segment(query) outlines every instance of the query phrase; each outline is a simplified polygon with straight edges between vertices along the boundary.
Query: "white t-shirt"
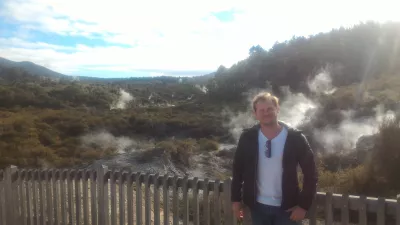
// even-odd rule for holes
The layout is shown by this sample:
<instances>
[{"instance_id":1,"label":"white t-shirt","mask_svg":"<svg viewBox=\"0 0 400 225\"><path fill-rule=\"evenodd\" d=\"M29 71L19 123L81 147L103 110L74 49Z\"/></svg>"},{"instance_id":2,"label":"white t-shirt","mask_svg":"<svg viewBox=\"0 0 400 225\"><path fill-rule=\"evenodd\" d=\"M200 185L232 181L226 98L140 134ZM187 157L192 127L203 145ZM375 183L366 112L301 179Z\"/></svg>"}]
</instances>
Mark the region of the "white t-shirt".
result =
<instances>
[{"instance_id":1,"label":"white t-shirt","mask_svg":"<svg viewBox=\"0 0 400 225\"><path fill-rule=\"evenodd\" d=\"M280 133L276 137L271 140L271 157L267 158L265 153L266 151L266 145L268 138L264 136L260 129L258 133L259 152L258 163L257 187L258 189L257 200L258 202L266 205L279 206L281 205L282 197L282 163L284 148L288 132L284 126Z\"/></svg>"}]
</instances>

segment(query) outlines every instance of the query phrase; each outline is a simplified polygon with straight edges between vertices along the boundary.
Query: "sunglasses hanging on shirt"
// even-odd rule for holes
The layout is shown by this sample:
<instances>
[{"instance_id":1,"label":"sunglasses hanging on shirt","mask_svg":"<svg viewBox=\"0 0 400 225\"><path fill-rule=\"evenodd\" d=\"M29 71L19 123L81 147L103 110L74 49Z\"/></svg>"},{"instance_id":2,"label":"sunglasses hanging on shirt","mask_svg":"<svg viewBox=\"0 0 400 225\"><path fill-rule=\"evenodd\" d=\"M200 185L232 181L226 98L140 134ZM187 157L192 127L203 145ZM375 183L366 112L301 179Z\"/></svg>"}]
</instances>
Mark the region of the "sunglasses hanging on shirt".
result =
<instances>
[{"instance_id":1,"label":"sunglasses hanging on shirt","mask_svg":"<svg viewBox=\"0 0 400 225\"><path fill-rule=\"evenodd\" d=\"M271 140L267 140L266 145L266 149L265 154L267 158L271 158Z\"/></svg>"}]
</instances>

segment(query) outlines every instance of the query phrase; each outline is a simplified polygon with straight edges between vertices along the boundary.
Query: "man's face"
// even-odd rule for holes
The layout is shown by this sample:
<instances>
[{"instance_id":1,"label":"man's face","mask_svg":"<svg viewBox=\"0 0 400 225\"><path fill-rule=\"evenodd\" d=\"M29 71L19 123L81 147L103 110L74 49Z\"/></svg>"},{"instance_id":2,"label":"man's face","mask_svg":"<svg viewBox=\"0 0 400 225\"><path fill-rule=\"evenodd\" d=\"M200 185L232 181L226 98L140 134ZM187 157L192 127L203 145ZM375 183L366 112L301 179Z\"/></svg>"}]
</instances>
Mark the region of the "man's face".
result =
<instances>
[{"instance_id":1,"label":"man's face","mask_svg":"<svg viewBox=\"0 0 400 225\"><path fill-rule=\"evenodd\" d=\"M269 126L273 125L277 123L277 119L279 111L279 107L275 106L273 102L271 101L259 101L256 105L256 109L254 112L254 114L256 118L262 125Z\"/></svg>"}]
</instances>

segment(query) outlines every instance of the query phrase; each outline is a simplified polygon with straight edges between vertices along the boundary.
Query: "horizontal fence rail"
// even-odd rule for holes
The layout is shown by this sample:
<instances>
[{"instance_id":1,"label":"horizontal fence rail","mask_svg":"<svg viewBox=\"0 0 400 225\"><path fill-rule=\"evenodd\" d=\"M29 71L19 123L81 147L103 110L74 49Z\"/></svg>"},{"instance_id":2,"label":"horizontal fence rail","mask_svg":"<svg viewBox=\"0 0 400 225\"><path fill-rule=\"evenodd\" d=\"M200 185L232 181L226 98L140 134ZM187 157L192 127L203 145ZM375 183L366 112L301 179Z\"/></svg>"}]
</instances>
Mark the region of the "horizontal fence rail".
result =
<instances>
[{"instance_id":1,"label":"horizontal fence rail","mask_svg":"<svg viewBox=\"0 0 400 225\"><path fill-rule=\"evenodd\" d=\"M231 179L225 181L173 176L154 174L134 173L127 171L121 171L109 170L106 166L102 166L95 170L25 170L12 166L0 172L0 225L95 225L179 225L234 225L238 224L251 225L251 216L246 208L244 220L238 220L234 217L231 209L230 192ZM400 225L400 199L389 199L318 192L304 222L311 225L324 224L391 224Z\"/></svg>"}]
</instances>

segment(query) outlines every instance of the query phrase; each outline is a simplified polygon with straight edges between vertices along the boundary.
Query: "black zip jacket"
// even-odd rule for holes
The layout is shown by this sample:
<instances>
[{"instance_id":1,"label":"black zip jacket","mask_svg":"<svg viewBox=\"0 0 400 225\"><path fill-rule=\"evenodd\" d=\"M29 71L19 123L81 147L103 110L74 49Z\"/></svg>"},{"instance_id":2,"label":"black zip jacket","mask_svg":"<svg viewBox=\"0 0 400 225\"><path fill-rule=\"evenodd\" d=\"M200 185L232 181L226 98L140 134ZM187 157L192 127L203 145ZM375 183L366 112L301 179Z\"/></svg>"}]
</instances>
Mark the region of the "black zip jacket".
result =
<instances>
[{"instance_id":1,"label":"black zip jacket","mask_svg":"<svg viewBox=\"0 0 400 225\"><path fill-rule=\"evenodd\" d=\"M317 178L317 172L313 152L305 136L298 130L289 126L282 122L278 122L287 128L288 132L287 138L284 149L282 165L283 169L282 180L282 201L281 208L286 210L295 206L298 206L308 211L316 194ZM257 125L242 132L239 140L233 163L233 174L231 190L231 201L234 202L242 202L250 208L252 208L256 202L257 194L257 183L258 153L258 131L261 125ZM297 173L297 167L299 164L303 174L303 183L302 190L300 191Z\"/></svg>"}]
</instances>

